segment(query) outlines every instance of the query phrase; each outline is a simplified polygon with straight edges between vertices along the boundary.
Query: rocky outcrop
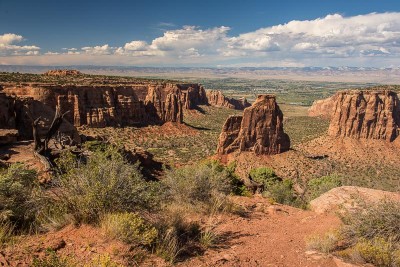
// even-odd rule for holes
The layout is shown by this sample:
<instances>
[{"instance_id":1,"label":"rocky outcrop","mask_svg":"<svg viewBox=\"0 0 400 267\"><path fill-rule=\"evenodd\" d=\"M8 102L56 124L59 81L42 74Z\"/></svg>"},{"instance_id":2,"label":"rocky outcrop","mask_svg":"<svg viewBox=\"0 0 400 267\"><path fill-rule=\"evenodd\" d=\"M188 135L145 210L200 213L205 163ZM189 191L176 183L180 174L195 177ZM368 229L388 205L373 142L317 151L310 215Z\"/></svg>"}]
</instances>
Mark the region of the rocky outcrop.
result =
<instances>
[{"instance_id":1,"label":"rocky outcrop","mask_svg":"<svg viewBox=\"0 0 400 267\"><path fill-rule=\"evenodd\" d=\"M290 140L287 134L283 130L283 115L276 101L276 97L273 95L259 95L257 99L252 106L245 109L242 117L229 117L225 124L221 133L217 150L218 154L222 155L231 153L235 151L252 151L256 154L277 154L289 150L290 146Z\"/></svg>"},{"instance_id":2,"label":"rocky outcrop","mask_svg":"<svg viewBox=\"0 0 400 267\"><path fill-rule=\"evenodd\" d=\"M380 139L388 141L393 141L400 135L400 103L396 92L385 90L379 91L343 91L338 93L332 111L332 116L328 132L329 135L337 137L349 137L357 139L361 138L366 139Z\"/></svg>"},{"instance_id":3,"label":"rocky outcrop","mask_svg":"<svg viewBox=\"0 0 400 267\"><path fill-rule=\"evenodd\" d=\"M318 197L310 202L310 206L311 210L321 214L321 213L340 212L352 210L360 208L360 204L365 204L370 205L374 203L378 203L382 201L389 201L400 202L400 194L398 193L379 190L367 188L352 186L343 186L334 188Z\"/></svg>"},{"instance_id":4,"label":"rocky outcrop","mask_svg":"<svg viewBox=\"0 0 400 267\"><path fill-rule=\"evenodd\" d=\"M210 90L206 92L207 99L209 105L219 107L224 107L232 109L242 110L250 106L252 106L247 102L246 98L240 99L239 100L232 98L225 97L221 91L214 90Z\"/></svg>"},{"instance_id":5,"label":"rocky outcrop","mask_svg":"<svg viewBox=\"0 0 400 267\"><path fill-rule=\"evenodd\" d=\"M82 73L80 71L76 70L61 69L57 69L55 70L50 70L44 73L43 75L48 76L75 76L82 75Z\"/></svg>"},{"instance_id":6,"label":"rocky outcrop","mask_svg":"<svg viewBox=\"0 0 400 267\"><path fill-rule=\"evenodd\" d=\"M241 123L243 118L242 116L236 116L232 115L227 119L223 126L222 131L219 138L219 143L217 149L217 153L220 154L226 154L230 152L227 148L238 138L241 127Z\"/></svg>"},{"instance_id":7,"label":"rocky outcrop","mask_svg":"<svg viewBox=\"0 0 400 267\"><path fill-rule=\"evenodd\" d=\"M184 108L187 109L191 110L192 109L196 109L198 105L204 105L208 104L208 102L206 94L204 87L197 84L179 84L178 86L182 94L181 99L184 105Z\"/></svg>"},{"instance_id":8,"label":"rocky outcrop","mask_svg":"<svg viewBox=\"0 0 400 267\"><path fill-rule=\"evenodd\" d=\"M15 129L0 129L0 145L3 145L10 144L17 141L18 139L18 131Z\"/></svg>"},{"instance_id":9,"label":"rocky outcrop","mask_svg":"<svg viewBox=\"0 0 400 267\"><path fill-rule=\"evenodd\" d=\"M11 129L15 128L15 116L14 112L15 108L14 109L15 104L15 100L11 97L10 97L3 93L0 93L0 129Z\"/></svg>"},{"instance_id":10,"label":"rocky outcrop","mask_svg":"<svg viewBox=\"0 0 400 267\"><path fill-rule=\"evenodd\" d=\"M314 101L312 105L308 110L308 115L312 117L320 117L326 119L331 119L331 117L333 113L333 108L336 100L338 96L338 94L336 94L326 99L318 100Z\"/></svg>"}]
</instances>

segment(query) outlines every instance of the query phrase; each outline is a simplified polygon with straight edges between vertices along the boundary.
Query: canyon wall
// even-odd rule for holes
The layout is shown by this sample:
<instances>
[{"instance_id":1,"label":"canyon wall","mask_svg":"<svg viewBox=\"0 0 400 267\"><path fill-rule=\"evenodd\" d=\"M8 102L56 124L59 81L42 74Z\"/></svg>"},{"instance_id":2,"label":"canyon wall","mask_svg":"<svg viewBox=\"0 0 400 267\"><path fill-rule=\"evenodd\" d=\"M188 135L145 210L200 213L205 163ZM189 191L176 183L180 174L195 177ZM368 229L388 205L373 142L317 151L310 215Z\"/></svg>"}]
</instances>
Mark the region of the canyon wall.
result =
<instances>
[{"instance_id":1,"label":"canyon wall","mask_svg":"<svg viewBox=\"0 0 400 267\"><path fill-rule=\"evenodd\" d=\"M232 116L228 118L223 127L216 153L220 155L227 154L237 151L251 151L257 154L277 154L289 150L290 146L290 140L288 135L283 131L283 115L277 103L275 95L259 95L257 99L252 106L245 109L242 116Z\"/></svg>"},{"instance_id":2,"label":"canyon wall","mask_svg":"<svg viewBox=\"0 0 400 267\"><path fill-rule=\"evenodd\" d=\"M208 104L213 106L220 107L224 107L232 109L242 110L250 106L251 106L251 104L247 102L246 98L240 99L229 98L223 95L224 94L220 91L214 90L208 90L206 93Z\"/></svg>"},{"instance_id":3,"label":"canyon wall","mask_svg":"<svg viewBox=\"0 0 400 267\"><path fill-rule=\"evenodd\" d=\"M337 97L333 105L331 121L328 131L329 135L337 137L349 137L357 139L361 138L366 139L380 139L388 141L394 141L400 134L400 104L398 96L395 92L389 90L371 91L343 91L337 93Z\"/></svg>"},{"instance_id":4,"label":"canyon wall","mask_svg":"<svg viewBox=\"0 0 400 267\"><path fill-rule=\"evenodd\" d=\"M320 117L326 119L331 119L331 118L333 114L333 108L336 100L338 96L337 92L336 94L328 98L314 101L312 105L308 110L308 115L312 117Z\"/></svg>"}]
</instances>

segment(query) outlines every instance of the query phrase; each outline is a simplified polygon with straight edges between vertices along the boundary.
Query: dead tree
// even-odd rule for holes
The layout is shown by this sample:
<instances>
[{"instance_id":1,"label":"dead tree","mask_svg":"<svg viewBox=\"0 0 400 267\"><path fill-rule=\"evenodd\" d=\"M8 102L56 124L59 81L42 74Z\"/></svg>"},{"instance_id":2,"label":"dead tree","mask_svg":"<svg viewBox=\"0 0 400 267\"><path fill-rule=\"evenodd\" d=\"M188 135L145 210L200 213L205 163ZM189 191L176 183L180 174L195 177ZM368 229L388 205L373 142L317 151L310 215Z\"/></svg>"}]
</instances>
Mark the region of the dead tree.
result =
<instances>
[{"instance_id":1,"label":"dead tree","mask_svg":"<svg viewBox=\"0 0 400 267\"><path fill-rule=\"evenodd\" d=\"M53 120L48 130L43 139L40 137L38 128L41 117L34 119L31 113L28 105L24 105L27 109L27 113L32 121L32 127L34 142L34 156L38 158L43 165L44 165L45 171L49 171L53 168L49 157L50 153L48 145L51 138L56 134L60 127L63 121L64 116L69 112L61 113L60 109L61 108L57 107Z\"/></svg>"}]
</instances>

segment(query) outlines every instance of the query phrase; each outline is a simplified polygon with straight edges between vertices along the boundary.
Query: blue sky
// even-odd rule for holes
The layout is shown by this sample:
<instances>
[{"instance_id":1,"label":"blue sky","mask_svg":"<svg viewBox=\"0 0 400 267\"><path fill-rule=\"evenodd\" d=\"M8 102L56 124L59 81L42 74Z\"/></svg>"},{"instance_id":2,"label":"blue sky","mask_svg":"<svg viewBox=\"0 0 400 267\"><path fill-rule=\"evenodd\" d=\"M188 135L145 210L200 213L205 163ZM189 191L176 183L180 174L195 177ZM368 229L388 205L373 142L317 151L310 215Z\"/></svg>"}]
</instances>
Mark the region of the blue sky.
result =
<instances>
[{"instance_id":1,"label":"blue sky","mask_svg":"<svg viewBox=\"0 0 400 267\"><path fill-rule=\"evenodd\" d=\"M400 66L400 2L396 0L373 0L265 1L188 0L166 1L74 1L54 1L40 0L36 1L0 0L0 64L58 65L69 64L160 66L329 66Z\"/></svg>"}]
</instances>

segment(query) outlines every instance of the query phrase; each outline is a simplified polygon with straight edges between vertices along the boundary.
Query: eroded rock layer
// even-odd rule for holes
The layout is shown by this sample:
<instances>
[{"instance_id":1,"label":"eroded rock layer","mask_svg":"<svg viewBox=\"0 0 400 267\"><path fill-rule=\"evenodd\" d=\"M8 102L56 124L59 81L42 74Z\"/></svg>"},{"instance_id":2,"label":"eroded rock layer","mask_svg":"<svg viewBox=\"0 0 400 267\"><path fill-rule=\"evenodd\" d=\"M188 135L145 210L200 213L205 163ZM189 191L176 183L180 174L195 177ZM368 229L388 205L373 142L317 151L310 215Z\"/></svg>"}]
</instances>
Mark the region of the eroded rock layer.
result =
<instances>
[{"instance_id":1,"label":"eroded rock layer","mask_svg":"<svg viewBox=\"0 0 400 267\"><path fill-rule=\"evenodd\" d=\"M326 99L318 100L314 101L312 105L309 109L308 111L308 115L312 117L320 117L326 119L331 119L333 112L334 105L337 98L338 94L336 94Z\"/></svg>"},{"instance_id":2,"label":"eroded rock layer","mask_svg":"<svg viewBox=\"0 0 400 267\"><path fill-rule=\"evenodd\" d=\"M7 86L3 90L6 94L24 98L32 98L55 110L57 106L61 108L62 112L70 111L65 118L71 123L76 126L81 126L86 125L91 127L124 126L158 124L168 121L182 123L183 117L182 107L186 104L181 100L187 98L187 92L193 87L180 89L180 85L168 84L141 84L117 86L100 85L90 86L66 85L28 84L27 85ZM194 103L198 103L199 99L188 99Z\"/></svg>"},{"instance_id":3,"label":"eroded rock layer","mask_svg":"<svg viewBox=\"0 0 400 267\"><path fill-rule=\"evenodd\" d=\"M242 110L250 106L252 106L247 102L246 98L240 99L236 99L225 97L221 91L214 90L210 90L206 92L208 103L209 104L213 106L222 107L224 107L232 109Z\"/></svg>"},{"instance_id":4,"label":"eroded rock layer","mask_svg":"<svg viewBox=\"0 0 400 267\"><path fill-rule=\"evenodd\" d=\"M283 115L276 101L276 97L273 95L259 95L257 99L252 106L245 109L242 117L238 116L229 117L226 122L221 133L217 150L218 154L228 154L237 151L252 151L256 154L277 154L289 150L290 146L290 140L287 134L283 130Z\"/></svg>"},{"instance_id":5,"label":"eroded rock layer","mask_svg":"<svg viewBox=\"0 0 400 267\"><path fill-rule=\"evenodd\" d=\"M400 104L398 96L395 92L387 90L379 91L344 91L337 93L337 97L333 107L331 120L328 132L329 135L339 137L349 137L357 139L361 138L368 139L380 139L390 141L395 140L400 133Z\"/></svg>"}]
</instances>

